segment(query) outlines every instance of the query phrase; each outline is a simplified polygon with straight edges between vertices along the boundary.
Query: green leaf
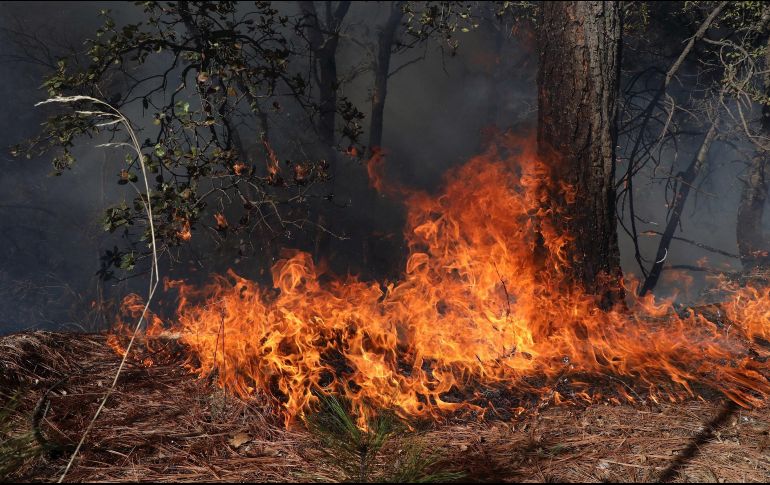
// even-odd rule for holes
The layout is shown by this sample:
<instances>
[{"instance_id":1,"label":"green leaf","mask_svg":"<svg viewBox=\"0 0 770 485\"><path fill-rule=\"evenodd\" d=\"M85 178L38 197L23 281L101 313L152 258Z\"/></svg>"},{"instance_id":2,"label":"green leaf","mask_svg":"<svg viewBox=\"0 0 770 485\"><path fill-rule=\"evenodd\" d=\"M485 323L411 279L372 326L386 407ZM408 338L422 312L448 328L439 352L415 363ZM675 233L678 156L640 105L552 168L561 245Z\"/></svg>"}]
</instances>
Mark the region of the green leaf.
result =
<instances>
[{"instance_id":1,"label":"green leaf","mask_svg":"<svg viewBox=\"0 0 770 485\"><path fill-rule=\"evenodd\" d=\"M121 258L119 268L125 270L129 271L134 269L136 262L136 260L133 252L129 253L124 253Z\"/></svg>"}]
</instances>

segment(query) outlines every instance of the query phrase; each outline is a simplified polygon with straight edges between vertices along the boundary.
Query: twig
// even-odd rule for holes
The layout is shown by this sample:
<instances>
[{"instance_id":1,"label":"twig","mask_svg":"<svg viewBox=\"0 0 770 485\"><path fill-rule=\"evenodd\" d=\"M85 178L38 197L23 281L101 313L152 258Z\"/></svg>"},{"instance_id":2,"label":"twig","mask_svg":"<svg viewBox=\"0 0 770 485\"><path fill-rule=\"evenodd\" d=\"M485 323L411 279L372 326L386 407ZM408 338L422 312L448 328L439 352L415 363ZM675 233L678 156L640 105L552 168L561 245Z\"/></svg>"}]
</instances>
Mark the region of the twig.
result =
<instances>
[{"instance_id":1,"label":"twig","mask_svg":"<svg viewBox=\"0 0 770 485\"><path fill-rule=\"evenodd\" d=\"M692 265L682 264L678 264L676 265L670 265L662 267L665 270L684 270L708 273L718 275L724 275L730 277L736 277L742 273L739 271L734 271L720 270L712 268Z\"/></svg>"},{"instance_id":2,"label":"twig","mask_svg":"<svg viewBox=\"0 0 770 485\"><path fill-rule=\"evenodd\" d=\"M669 68L660 86L642 114L643 119L639 130L639 134L634 143L628 158L628 167L626 173L618 183L626 183L630 215L630 230L626 228L621 219L621 225L630 236L634 244L635 258L645 278L645 289L649 278L649 274L656 270L655 266L648 272L644 264L639 245L634 208L633 176L636 171L636 160L642 148L642 141L647 127L658 105L663 97L671 98L667 91L670 84L698 41L703 38L715 20L729 2L721 1L704 21L693 36L689 39L685 47L676 60ZM675 107L672 101L668 117L658 141L661 143L669 126ZM642 290L646 293L649 289ZM653 279L657 282L657 276ZM662 259L658 257L656 261Z\"/></svg>"},{"instance_id":3,"label":"twig","mask_svg":"<svg viewBox=\"0 0 770 485\"><path fill-rule=\"evenodd\" d=\"M497 264L493 262L494 267L502 285L505 295L506 298L507 312L506 316L510 316L511 312L510 298L508 290L506 284L499 271L496 265Z\"/></svg>"},{"instance_id":4,"label":"twig","mask_svg":"<svg viewBox=\"0 0 770 485\"><path fill-rule=\"evenodd\" d=\"M607 374L603 374L608 378L617 382L621 384L633 394L637 399L639 403L643 404L647 404L647 401L640 396L631 386L621 379L614 376Z\"/></svg>"},{"instance_id":5,"label":"twig","mask_svg":"<svg viewBox=\"0 0 770 485\"><path fill-rule=\"evenodd\" d=\"M670 209L670 217L660 240L655 260L639 292L640 296L644 296L656 286L662 270L670 244L679 225L686 201L692 184L699 174L706 163L709 152L713 143L717 138L718 134L719 114L715 112L715 117L710 126L696 155L686 170L677 177L679 184L675 191L675 197ZM726 92L724 88L720 91L718 104L721 104Z\"/></svg>"},{"instance_id":6,"label":"twig","mask_svg":"<svg viewBox=\"0 0 770 485\"><path fill-rule=\"evenodd\" d=\"M729 257L739 259L740 257L739 255L731 253L727 251L712 247L702 243L689 239L677 236L672 236L671 239L681 241L698 247L705 250ZM643 235L655 235L662 236L665 235L661 232L652 230L648 230L641 233Z\"/></svg>"}]
</instances>

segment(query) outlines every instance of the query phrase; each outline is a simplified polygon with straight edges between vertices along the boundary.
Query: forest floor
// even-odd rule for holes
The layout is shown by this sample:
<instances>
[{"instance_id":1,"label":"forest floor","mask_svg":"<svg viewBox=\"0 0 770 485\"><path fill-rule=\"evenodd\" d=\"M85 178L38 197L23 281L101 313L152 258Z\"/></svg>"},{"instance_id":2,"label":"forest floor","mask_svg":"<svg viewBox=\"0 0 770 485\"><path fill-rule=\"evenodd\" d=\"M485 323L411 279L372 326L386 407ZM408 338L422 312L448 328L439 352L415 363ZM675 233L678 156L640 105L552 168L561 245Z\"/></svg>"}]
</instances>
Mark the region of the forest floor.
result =
<instances>
[{"instance_id":1,"label":"forest floor","mask_svg":"<svg viewBox=\"0 0 770 485\"><path fill-rule=\"evenodd\" d=\"M420 440L448 470L464 473L464 481L650 482L662 479L679 482L767 482L770 478L770 409L737 409L719 401L695 400L678 404L636 405L547 406L509 420L463 421L433 424L392 440L379 458L386 462L401 451L400 439ZM130 362L67 477L67 481L333 481L341 479L320 450L314 437L300 424L287 430L266 405L225 396L211 381L190 375L176 360L145 365ZM11 394L18 398L0 433L26 434L47 451L26 455L7 479L15 481L56 481L110 383L121 360L100 335L35 332L0 337L0 396L7 402Z\"/></svg>"}]
</instances>

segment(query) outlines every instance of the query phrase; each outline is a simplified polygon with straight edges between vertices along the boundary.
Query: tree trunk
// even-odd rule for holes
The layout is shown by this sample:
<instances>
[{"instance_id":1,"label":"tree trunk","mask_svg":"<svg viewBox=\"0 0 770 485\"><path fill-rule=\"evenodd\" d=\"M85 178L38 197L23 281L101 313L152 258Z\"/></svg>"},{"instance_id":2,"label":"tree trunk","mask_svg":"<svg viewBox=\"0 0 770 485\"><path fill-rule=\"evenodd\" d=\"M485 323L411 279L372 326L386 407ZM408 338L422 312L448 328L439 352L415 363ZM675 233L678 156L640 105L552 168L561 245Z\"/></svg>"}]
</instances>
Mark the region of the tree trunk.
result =
<instances>
[{"instance_id":1,"label":"tree trunk","mask_svg":"<svg viewBox=\"0 0 770 485\"><path fill-rule=\"evenodd\" d=\"M762 108L762 113L759 136L762 147L758 148L749 168L748 178L741 196L737 214L736 234L739 254L745 271L770 268L769 248L762 230L762 222L766 201L768 197L768 182L767 178L768 152L767 148L770 143L770 105L764 104ZM763 77L765 96L770 96L770 73L766 72ZM770 36L767 42L764 64L766 70L770 68Z\"/></svg>"},{"instance_id":2,"label":"tree trunk","mask_svg":"<svg viewBox=\"0 0 770 485\"><path fill-rule=\"evenodd\" d=\"M390 14L385 24L378 34L378 49L374 67L374 83L372 93L372 101L370 127L369 149L370 155L381 148L384 118L384 110L390 66L392 47L398 27L403 17L402 5L406 2L398 1L392 4Z\"/></svg>"},{"instance_id":3,"label":"tree trunk","mask_svg":"<svg viewBox=\"0 0 770 485\"><path fill-rule=\"evenodd\" d=\"M318 87L318 103L319 115L316 126L323 156L330 163L331 187L332 192L336 190L337 176L335 130L338 84L336 56L339 42L339 34L344 19L351 5L351 1L340 1L334 9L331 1L323 2L325 22L320 19L314 1L300 1L299 6L305 21L305 30L312 58L312 74ZM316 235L314 245L316 255L328 242L328 233L322 229L325 219L321 207L315 217L316 223Z\"/></svg>"},{"instance_id":4,"label":"tree trunk","mask_svg":"<svg viewBox=\"0 0 770 485\"><path fill-rule=\"evenodd\" d=\"M541 3L540 27L538 31L539 59L538 86L538 151L542 159L550 164L555 187L566 182L576 190L574 200L557 190L551 190L550 203L557 214L553 224L573 239L567 249L568 278L599 298L603 306L609 306L622 299L623 293L619 283L621 273L616 225L614 180L617 137L617 98L619 78L621 22L618 2L600 1L579 1L559 2L553 1Z\"/></svg>"},{"instance_id":5,"label":"tree trunk","mask_svg":"<svg viewBox=\"0 0 770 485\"><path fill-rule=\"evenodd\" d=\"M757 153L751 163L746 184L742 192L737 214L736 235L740 258L745 271L767 268L770 264L770 259L768 255L768 247L762 231L762 221L768 193L768 182L766 177L767 161L767 154Z\"/></svg>"},{"instance_id":6,"label":"tree trunk","mask_svg":"<svg viewBox=\"0 0 770 485\"><path fill-rule=\"evenodd\" d=\"M331 1L324 2L326 14L326 21L323 25L317 13L314 1L300 1L299 5L307 23L306 31L315 64L314 69L318 84L319 92L319 117L317 125L320 140L326 151L333 152L335 125L337 107L337 93L338 85L336 55L339 38L339 30L351 4L351 1L341 1L333 11Z\"/></svg>"}]
</instances>

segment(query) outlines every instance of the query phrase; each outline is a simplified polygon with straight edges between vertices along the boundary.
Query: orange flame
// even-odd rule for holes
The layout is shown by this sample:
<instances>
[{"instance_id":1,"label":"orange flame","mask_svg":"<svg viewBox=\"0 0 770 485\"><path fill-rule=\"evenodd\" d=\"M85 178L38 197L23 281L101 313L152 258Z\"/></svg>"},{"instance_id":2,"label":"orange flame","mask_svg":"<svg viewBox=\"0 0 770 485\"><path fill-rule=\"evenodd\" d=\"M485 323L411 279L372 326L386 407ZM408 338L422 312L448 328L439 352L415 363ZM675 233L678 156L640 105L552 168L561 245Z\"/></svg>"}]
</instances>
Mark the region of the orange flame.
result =
<instances>
[{"instance_id":1,"label":"orange flame","mask_svg":"<svg viewBox=\"0 0 770 485\"><path fill-rule=\"evenodd\" d=\"M386 152L380 148L373 148L371 156L366 163L366 169L370 187L374 188L379 193L391 197L397 197L401 195L408 195L408 191L399 185L394 183L385 181L385 172L384 170L386 158Z\"/></svg>"},{"instance_id":2,"label":"orange flame","mask_svg":"<svg viewBox=\"0 0 770 485\"><path fill-rule=\"evenodd\" d=\"M219 230L226 230L229 226L229 224L224 214L218 212L214 214L214 217L216 221L218 231Z\"/></svg>"},{"instance_id":3,"label":"orange flame","mask_svg":"<svg viewBox=\"0 0 770 485\"><path fill-rule=\"evenodd\" d=\"M269 176L275 176L279 171L279 162L276 154L269 143L266 137L262 137L263 147L264 145L268 157L266 161L266 166Z\"/></svg>"},{"instance_id":4,"label":"orange flame","mask_svg":"<svg viewBox=\"0 0 770 485\"><path fill-rule=\"evenodd\" d=\"M180 239L184 241L188 241L192 238L191 227L189 220L184 220L181 225L181 230L177 231L177 235Z\"/></svg>"},{"instance_id":5,"label":"orange flame","mask_svg":"<svg viewBox=\"0 0 770 485\"><path fill-rule=\"evenodd\" d=\"M384 182L384 163L385 159L381 150L378 149L373 151L371 156L366 165L367 173L370 186L374 188L378 192L382 192L385 185Z\"/></svg>"},{"instance_id":6,"label":"orange flame","mask_svg":"<svg viewBox=\"0 0 770 485\"><path fill-rule=\"evenodd\" d=\"M371 406L394 409L400 416L436 416L460 409L483 409L480 388L489 386L506 391L549 396L556 402L596 399L590 383L599 375L614 379L613 402L639 399L631 384L654 400L675 400L698 395L696 383L718 389L743 406L760 405L770 393L766 362L754 358L747 348L757 336L770 341L770 290L732 287L724 309L733 324L729 330L692 311L682 317L673 311L672 301L655 301L652 296L629 301L629 307L601 310L595 297L564 283L570 264L564 250L571 238L559 231L556 210L546 204L549 192L574 200L574 193L568 185L549 190L549 166L536 158L533 143L508 137L496 147L448 173L443 191L437 196L404 191L408 212L405 234L409 252L401 280L390 284L322 274L306 252L289 252L272 268L273 288L266 288L231 271L199 289L178 281L167 284L179 291L177 316L165 324L155 317L151 332L173 331L190 350L189 366L203 377L217 372L220 384L244 397L260 390L278 399L288 422L313 405L316 391L344 394L361 415ZM544 265L534 263L538 233L548 251ZM381 173L380 159L369 162L370 175ZM570 393L554 387L569 377ZM384 189L382 178L374 178L374 187Z\"/></svg>"},{"instance_id":7,"label":"orange flame","mask_svg":"<svg viewBox=\"0 0 770 485\"><path fill-rule=\"evenodd\" d=\"M232 168L234 173L237 175L242 175L247 172L247 167L246 163L238 162L234 164Z\"/></svg>"}]
</instances>

